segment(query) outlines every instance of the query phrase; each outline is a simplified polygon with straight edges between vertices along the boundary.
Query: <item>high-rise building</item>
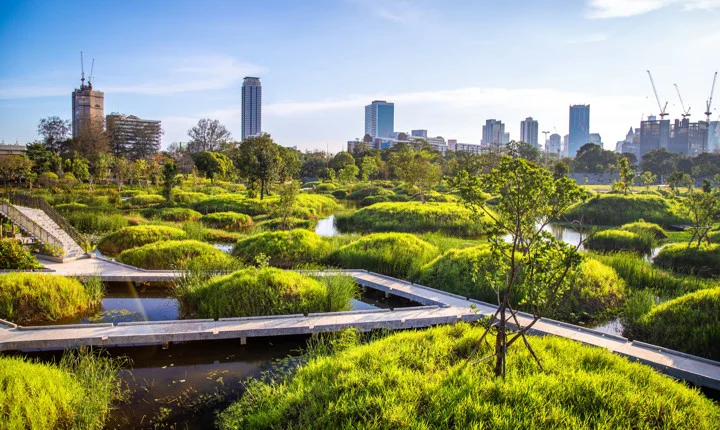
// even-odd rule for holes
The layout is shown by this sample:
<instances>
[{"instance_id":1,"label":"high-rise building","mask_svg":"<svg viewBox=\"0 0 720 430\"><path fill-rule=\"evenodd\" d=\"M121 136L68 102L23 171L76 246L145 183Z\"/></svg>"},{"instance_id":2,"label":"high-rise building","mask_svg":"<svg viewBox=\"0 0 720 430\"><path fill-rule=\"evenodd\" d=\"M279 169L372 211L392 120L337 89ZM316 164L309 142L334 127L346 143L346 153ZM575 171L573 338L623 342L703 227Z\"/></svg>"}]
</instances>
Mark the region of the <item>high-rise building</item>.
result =
<instances>
[{"instance_id":1,"label":"high-rise building","mask_svg":"<svg viewBox=\"0 0 720 430\"><path fill-rule=\"evenodd\" d=\"M259 135L262 131L261 121L262 117L262 88L259 77L245 77L243 82L242 91L242 140L244 141L247 137Z\"/></svg>"},{"instance_id":2,"label":"high-rise building","mask_svg":"<svg viewBox=\"0 0 720 430\"><path fill-rule=\"evenodd\" d=\"M706 147L706 151L712 153L716 153L720 152L720 121L710 121L708 129L708 139Z\"/></svg>"},{"instance_id":3,"label":"high-rise building","mask_svg":"<svg viewBox=\"0 0 720 430\"><path fill-rule=\"evenodd\" d=\"M539 131L538 126L538 122L531 117L529 117L522 121L521 122L521 127L520 140L530 144L539 149L538 139L538 135Z\"/></svg>"},{"instance_id":4,"label":"high-rise building","mask_svg":"<svg viewBox=\"0 0 720 430\"><path fill-rule=\"evenodd\" d=\"M547 153L557 154L562 157L562 139L560 135L556 133L550 135L545 148Z\"/></svg>"},{"instance_id":5,"label":"high-rise building","mask_svg":"<svg viewBox=\"0 0 720 430\"><path fill-rule=\"evenodd\" d=\"M482 136L481 145L497 145L505 143L509 140L509 134L506 135L505 130L505 125L501 121L493 119L488 119L482 129Z\"/></svg>"},{"instance_id":6,"label":"high-rise building","mask_svg":"<svg viewBox=\"0 0 720 430\"><path fill-rule=\"evenodd\" d=\"M656 120L656 116L648 116L647 120L641 122L638 154L641 157L648 152L654 149L663 148L669 149L671 138L671 127L670 120Z\"/></svg>"},{"instance_id":7,"label":"high-rise building","mask_svg":"<svg viewBox=\"0 0 720 430\"><path fill-rule=\"evenodd\" d=\"M104 92L94 91L89 78L86 86L84 72L81 79L81 85L79 89L75 89L72 94L72 134L73 138L77 137L88 122L96 124L104 129L103 125L104 113Z\"/></svg>"},{"instance_id":8,"label":"high-rise building","mask_svg":"<svg viewBox=\"0 0 720 430\"><path fill-rule=\"evenodd\" d=\"M133 115L128 116L111 114L106 116L106 124L108 132L111 150L115 156L122 156L133 160L144 159L158 152L161 146L161 138L162 132L160 120L145 120Z\"/></svg>"},{"instance_id":9,"label":"high-rise building","mask_svg":"<svg viewBox=\"0 0 720 430\"><path fill-rule=\"evenodd\" d=\"M427 130L422 129L419 129L415 130L411 130L411 135L412 137L416 137L427 138L428 134L427 135Z\"/></svg>"},{"instance_id":10,"label":"high-rise building","mask_svg":"<svg viewBox=\"0 0 720 430\"><path fill-rule=\"evenodd\" d=\"M394 104L379 100L375 100L369 105L365 106L365 134L368 134L373 137L393 137L394 127Z\"/></svg>"},{"instance_id":11,"label":"high-rise building","mask_svg":"<svg viewBox=\"0 0 720 430\"><path fill-rule=\"evenodd\" d=\"M593 143L598 145L602 148L603 148L603 144L601 136L599 133L591 133L589 136L588 143Z\"/></svg>"},{"instance_id":12,"label":"high-rise building","mask_svg":"<svg viewBox=\"0 0 720 430\"><path fill-rule=\"evenodd\" d=\"M589 142L590 136L589 128L590 118L590 105L571 105L569 109L569 133L567 153L568 156L573 158L576 156L577 150L585 144Z\"/></svg>"}]
</instances>

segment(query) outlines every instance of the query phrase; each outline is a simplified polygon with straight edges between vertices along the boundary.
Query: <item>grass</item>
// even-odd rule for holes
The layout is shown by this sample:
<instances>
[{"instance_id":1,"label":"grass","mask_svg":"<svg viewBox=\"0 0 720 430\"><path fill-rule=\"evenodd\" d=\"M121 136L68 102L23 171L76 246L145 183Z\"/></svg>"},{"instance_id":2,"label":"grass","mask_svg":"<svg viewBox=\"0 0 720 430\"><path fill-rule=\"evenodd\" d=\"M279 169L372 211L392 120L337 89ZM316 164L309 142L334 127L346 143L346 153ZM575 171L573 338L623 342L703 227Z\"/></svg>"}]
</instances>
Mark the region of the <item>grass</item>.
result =
<instances>
[{"instance_id":1,"label":"grass","mask_svg":"<svg viewBox=\"0 0 720 430\"><path fill-rule=\"evenodd\" d=\"M685 295L657 306L641 317L631 326L631 331L634 338L653 344L720 361L720 287L698 291Z\"/></svg>"},{"instance_id":2,"label":"grass","mask_svg":"<svg viewBox=\"0 0 720 430\"><path fill-rule=\"evenodd\" d=\"M88 350L66 351L58 365L35 362L22 357L0 357L0 427L4 429L99 429L103 428L113 401L123 397L123 392L117 377L122 361L93 353Z\"/></svg>"},{"instance_id":3,"label":"grass","mask_svg":"<svg viewBox=\"0 0 720 430\"><path fill-rule=\"evenodd\" d=\"M106 211L96 210L86 210L82 211L75 210L64 213L66 220L82 233L91 234L105 234L117 231L129 225L128 220L118 213L111 213Z\"/></svg>"},{"instance_id":4,"label":"grass","mask_svg":"<svg viewBox=\"0 0 720 430\"><path fill-rule=\"evenodd\" d=\"M358 427L376 429L410 428L415 429L448 428L468 429L581 428L674 428L712 429L720 419L720 408L698 392L658 373L650 367L635 363L605 350L550 336L528 338L546 369L542 372L520 341L510 347L506 381L495 378L488 361L469 366L467 362L484 329L458 323L419 331L404 331L364 344L353 343L351 339L339 342L333 353L315 355L292 376L273 381L250 383L243 397L219 415L218 426L222 429L320 429ZM490 347L483 343L476 358L488 354ZM490 335L489 343L494 345L494 336Z\"/></svg>"},{"instance_id":5,"label":"grass","mask_svg":"<svg viewBox=\"0 0 720 430\"><path fill-rule=\"evenodd\" d=\"M610 229L597 232L592 235L585 241L584 246L588 249L598 251L612 252L623 251L634 251L643 254L649 254L656 243L654 237L645 232L638 233L630 231L615 229Z\"/></svg>"},{"instance_id":6,"label":"grass","mask_svg":"<svg viewBox=\"0 0 720 430\"><path fill-rule=\"evenodd\" d=\"M174 270L187 268L193 266L208 270L216 270L231 269L237 266L237 262L233 258L209 244L193 240L179 240L175 241L160 241L124 251L118 255L117 261L147 270Z\"/></svg>"},{"instance_id":7,"label":"grass","mask_svg":"<svg viewBox=\"0 0 720 430\"><path fill-rule=\"evenodd\" d=\"M707 278L712 277L716 277L720 275L720 244L703 245L699 247L693 246L688 247L688 244L673 244L663 248L654 259L655 264L663 268L679 273L687 275L694 275Z\"/></svg>"},{"instance_id":8,"label":"grass","mask_svg":"<svg viewBox=\"0 0 720 430\"><path fill-rule=\"evenodd\" d=\"M428 232L440 232L447 235L465 237L479 237L486 233L487 227L490 222L489 218L483 216L479 221L470 209L455 203L429 203L423 204L419 202L392 202L388 203L378 203L361 209L349 215L336 216L337 227L343 231L374 232L384 232L388 231L421 233Z\"/></svg>"},{"instance_id":9,"label":"grass","mask_svg":"<svg viewBox=\"0 0 720 430\"><path fill-rule=\"evenodd\" d=\"M565 213L564 218L569 221L580 220L586 224L597 225L619 226L630 223L634 223L640 219L664 226L683 224L689 224L689 220L680 214L679 204L673 200L651 195L633 195L627 196L614 194L612 195L597 195L584 202L579 203L573 206Z\"/></svg>"},{"instance_id":10,"label":"grass","mask_svg":"<svg viewBox=\"0 0 720 430\"><path fill-rule=\"evenodd\" d=\"M319 262L325 259L330 251L330 245L314 232L302 229L297 229L289 231L264 232L239 240L233 248L233 255L248 263L254 263L257 257L262 254L269 258L269 264L273 266L288 268L297 264Z\"/></svg>"},{"instance_id":11,"label":"grass","mask_svg":"<svg viewBox=\"0 0 720 430\"><path fill-rule=\"evenodd\" d=\"M366 236L339 248L330 255L329 261L341 267L352 269L363 269L405 279L413 279L419 274L421 267L439 254L438 248L410 234L404 233L377 233Z\"/></svg>"},{"instance_id":12,"label":"grass","mask_svg":"<svg viewBox=\"0 0 720 430\"><path fill-rule=\"evenodd\" d=\"M156 194L138 194L129 198L128 203L134 207L145 207L154 205L159 204L165 202L165 198L163 196Z\"/></svg>"},{"instance_id":13,"label":"grass","mask_svg":"<svg viewBox=\"0 0 720 430\"><path fill-rule=\"evenodd\" d=\"M24 270L39 269L43 267L32 254L24 247L20 241L10 238L0 238L0 270Z\"/></svg>"},{"instance_id":14,"label":"grass","mask_svg":"<svg viewBox=\"0 0 720 430\"><path fill-rule=\"evenodd\" d=\"M146 209L140 212L147 218L157 218L166 221L177 222L192 221L196 221L200 219L202 215L198 212L188 208L174 207L168 207L170 208L152 209Z\"/></svg>"},{"instance_id":15,"label":"grass","mask_svg":"<svg viewBox=\"0 0 720 430\"><path fill-rule=\"evenodd\" d=\"M632 232L638 234L645 234L650 236L656 240L663 240L668 239L668 235L662 227L657 224L646 222L641 219L641 220L621 226L620 229L621 230Z\"/></svg>"},{"instance_id":16,"label":"grass","mask_svg":"<svg viewBox=\"0 0 720 430\"><path fill-rule=\"evenodd\" d=\"M253 220L249 215L233 212L218 212L205 215L199 220L205 225L212 228L223 229L237 232L245 230L253 226Z\"/></svg>"},{"instance_id":17,"label":"grass","mask_svg":"<svg viewBox=\"0 0 720 430\"><path fill-rule=\"evenodd\" d=\"M40 322L53 321L85 312L90 307L99 303L102 298L102 288L99 293L95 282L88 289L79 281L73 278L37 273L6 273L0 275L0 318L20 324L28 324Z\"/></svg>"},{"instance_id":18,"label":"grass","mask_svg":"<svg viewBox=\"0 0 720 430\"><path fill-rule=\"evenodd\" d=\"M170 240L182 240L187 238L187 233L180 229L166 226L150 225L141 225L139 226L126 227L114 233L102 238L98 244L98 248L104 255L115 256L126 250L159 241Z\"/></svg>"},{"instance_id":19,"label":"grass","mask_svg":"<svg viewBox=\"0 0 720 430\"><path fill-rule=\"evenodd\" d=\"M350 309L351 299L357 296L358 290L352 278L339 276L326 279L318 279L295 272L266 267L262 268L249 267L224 276L213 278L206 281L197 282L198 278L192 278L178 283L174 289L184 313L193 317L208 318L238 317L303 313L344 311Z\"/></svg>"}]
</instances>

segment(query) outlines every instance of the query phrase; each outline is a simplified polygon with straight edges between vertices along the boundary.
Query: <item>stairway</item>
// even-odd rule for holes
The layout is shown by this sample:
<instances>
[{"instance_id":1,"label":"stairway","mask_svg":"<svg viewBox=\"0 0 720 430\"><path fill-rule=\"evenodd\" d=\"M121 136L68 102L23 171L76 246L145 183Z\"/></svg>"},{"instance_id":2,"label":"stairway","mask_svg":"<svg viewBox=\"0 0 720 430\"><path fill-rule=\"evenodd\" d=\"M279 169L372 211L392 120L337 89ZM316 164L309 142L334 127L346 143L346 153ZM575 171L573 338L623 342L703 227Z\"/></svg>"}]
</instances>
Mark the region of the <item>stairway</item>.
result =
<instances>
[{"instance_id":1,"label":"stairway","mask_svg":"<svg viewBox=\"0 0 720 430\"><path fill-rule=\"evenodd\" d=\"M14 205L18 210L26 216L31 219L41 227L58 239L62 244L65 254L62 260L70 260L78 258L84 255L85 251L61 228L60 228L43 210Z\"/></svg>"}]
</instances>

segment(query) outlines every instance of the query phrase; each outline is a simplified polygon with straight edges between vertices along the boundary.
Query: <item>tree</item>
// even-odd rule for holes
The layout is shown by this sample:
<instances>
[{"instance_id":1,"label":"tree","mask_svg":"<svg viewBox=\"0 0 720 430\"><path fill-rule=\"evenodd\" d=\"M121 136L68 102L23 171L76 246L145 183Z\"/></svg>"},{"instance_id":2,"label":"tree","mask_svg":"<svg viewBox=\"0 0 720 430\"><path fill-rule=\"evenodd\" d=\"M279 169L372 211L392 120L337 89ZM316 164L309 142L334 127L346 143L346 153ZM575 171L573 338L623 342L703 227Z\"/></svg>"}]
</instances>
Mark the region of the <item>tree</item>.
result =
<instances>
[{"instance_id":1,"label":"tree","mask_svg":"<svg viewBox=\"0 0 720 430\"><path fill-rule=\"evenodd\" d=\"M628 152L624 152L620 154L620 157L623 157L627 159L630 167L634 169L637 169L638 160L636 155L634 153Z\"/></svg>"},{"instance_id":2,"label":"tree","mask_svg":"<svg viewBox=\"0 0 720 430\"><path fill-rule=\"evenodd\" d=\"M45 172L40 174L38 178L38 184L43 187L47 188L51 188L57 185L59 179L58 175L52 172Z\"/></svg>"},{"instance_id":3,"label":"tree","mask_svg":"<svg viewBox=\"0 0 720 430\"><path fill-rule=\"evenodd\" d=\"M566 162L559 160L553 166L553 178L555 179L559 179L563 177L566 177L569 172L569 168Z\"/></svg>"},{"instance_id":4,"label":"tree","mask_svg":"<svg viewBox=\"0 0 720 430\"><path fill-rule=\"evenodd\" d=\"M330 168L332 168L338 172L346 166L351 164L355 164L355 159L349 152L343 151L338 153L330 160L328 164Z\"/></svg>"},{"instance_id":5,"label":"tree","mask_svg":"<svg viewBox=\"0 0 720 430\"><path fill-rule=\"evenodd\" d=\"M279 194L279 200L276 207L276 214L280 221L281 229L290 229L290 222L300 189L298 183L295 181L290 181L281 186Z\"/></svg>"},{"instance_id":6,"label":"tree","mask_svg":"<svg viewBox=\"0 0 720 430\"><path fill-rule=\"evenodd\" d=\"M162 172L163 184L163 188L162 192L167 201L170 202L172 194L172 189L179 184L180 178L178 177L177 168L174 161L167 161L163 166Z\"/></svg>"},{"instance_id":7,"label":"tree","mask_svg":"<svg viewBox=\"0 0 720 430\"><path fill-rule=\"evenodd\" d=\"M646 185L646 190L649 190L650 185L652 185L657 179L657 175L656 175L651 172L647 171L640 175L640 181L645 187Z\"/></svg>"},{"instance_id":8,"label":"tree","mask_svg":"<svg viewBox=\"0 0 720 430\"><path fill-rule=\"evenodd\" d=\"M281 161L278 172L278 176L281 181L287 181L297 177L301 167L300 152L294 149L281 146L279 146L279 154Z\"/></svg>"},{"instance_id":9,"label":"tree","mask_svg":"<svg viewBox=\"0 0 720 430\"><path fill-rule=\"evenodd\" d=\"M7 187L9 181L18 182L25 176L31 173L32 161L24 155L0 155L0 177L2 177L4 181L5 187Z\"/></svg>"},{"instance_id":10,"label":"tree","mask_svg":"<svg viewBox=\"0 0 720 430\"><path fill-rule=\"evenodd\" d=\"M602 149L599 145L592 143L587 143L578 149L576 158L573 163L573 171L580 173L604 173L609 171L616 167L618 160L617 155L615 152Z\"/></svg>"},{"instance_id":11,"label":"tree","mask_svg":"<svg viewBox=\"0 0 720 430\"><path fill-rule=\"evenodd\" d=\"M656 175L660 178L662 178L675 170L675 167L679 154L669 152L666 148L658 148L660 149L655 149L648 152L642 156L641 165L641 169L644 171L648 171Z\"/></svg>"},{"instance_id":12,"label":"tree","mask_svg":"<svg viewBox=\"0 0 720 430\"><path fill-rule=\"evenodd\" d=\"M72 165L71 172L77 180L81 182L90 179L89 166L88 161L82 157L77 154L75 154L72 160Z\"/></svg>"},{"instance_id":13,"label":"tree","mask_svg":"<svg viewBox=\"0 0 720 430\"><path fill-rule=\"evenodd\" d=\"M303 163L300 169L300 174L302 178L320 178L325 172L325 170L328 166L328 162L324 158L316 157L310 157Z\"/></svg>"},{"instance_id":14,"label":"tree","mask_svg":"<svg viewBox=\"0 0 720 430\"><path fill-rule=\"evenodd\" d=\"M104 130L102 121L85 121L76 137L72 142L72 149L91 162L98 156L98 154L109 152L109 142L107 134Z\"/></svg>"},{"instance_id":15,"label":"tree","mask_svg":"<svg viewBox=\"0 0 720 430\"><path fill-rule=\"evenodd\" d=\"M232 140L231 133L217 120L213 120L206 118L198 121L197 126L191 128L187 133L190 140L188 148L190 152L211 151L217 151L225 149L225 145Z\"/></svg>"},{"instance_id":16,"label":"tree","mask_svg":"<svg viewBox=\"0 0 720 430\"><path fill-rule=\"evenodd\" d=\"M521 141L517 142L513 141L507 144L506 149L508 154L514 158L520 157L525 159L529 161L536 162L540 160L542 154L540 150L534 146L529 143Z\"/></svg>"},{"instance_id":17,"label":"tree","mask_svg":"<svg viewBox=\"0 0 720 430\"><path fill-rule=\"evenodd\" d=\"M543 230L551 220L560 217L568 207L581 199L585 194L573 181L565 177L554 180L550 172L521 159L504 156L499 167L487 175L470 177L466 172L459 173L451 183L458 190L465 204L477 214L490 217L494 223L488 238L494 266L485 268L478 276L484 276L496 292L499 305L480 341L485 341L485 336L493 327L497 332L494 353L486 358L495 357L495 375L504 378L507 348L521 338L541 368L541 364L525 336L546 310L554 306L568 288L582 257L578 250L582 242L576 246L569 246ZM511 297L519 289L528 293L524 306L533 314L533 321L524 327L518 322ZM501 196L492 211L485 205L488 194ZM511 336L507 330L508 323L515 325L517 329Z\"/></svg>"},{"instance_id":18,"label":"tree","mask_svg":"<svg viewBox=\"0 0 720 430\"><path fill-rule=\"evenodd\" d=\"M216 179L224 180L231 175L234 167L232 160L223 154L217 152L203 151L192 155L193 160L198 171L204 174L213 184Z\"/></svg>"},{"instance_id":19,"label":"tree","mask_svg":"<svg viewBox=\"0 0 720 430\"><path fill-rule=\"evenodd\" d=\"M677 194L679 191L679 185L684 184L692 183L692 181L688 174L677 170L668 175L666 179L666 183L670 186L671 190Z\"/></svg>"},{"instance_id":20,"label":"tree","mask_svg":"<svg viewBox=\"0 0 720 430\"><path fill-rule=\"evenodd\" d=\"M43 144L52 152L59 155L67 149L67 141L69 133L71 129L71 125L69 120L64 120L57 116L51 116L40 120L37 129L38 134L42 137Z\"/></svg>"},{"instance_id":21,"label":"tree","mask_svg":"<svg viewBox=\"0 0 720 430\"><path fill-rule=\"evenodd\" d=\"M114 157L113 167L112 169L115 181L118 191L121 191L126 179L130 174L130 163L124 158L118 157Z\"/></svg>"},{"instance_id":22,"label":"tree","mask_svg":"<svg viewBox=\"0 0 720 430\"><path fill-rule=\"evenodd\" d=\"M619 160L620 180L615 182L615 187L626 195L627 195L634 180L635 180L636 174L633 168L629 164L628 159L622 156Z\"/></svg>"},{"instance_id":23,"label":"tree","mask_svg":"<svg viewBox=\"0 0 720 430\"><path fill-rule=\"evenodd\" d=\"M75 177L71 172L66 172L60 178L58 182L67 192L70 192L74 186L78 184L79 181Z\"/></svg>"},{"instance_id":24,"label":"tree","mask_svg":"<svg viewBox=\"0 0 720 430\"><path fill-rule=\"evenodd\" d=\"M392 154L391 163L393 165L396 175L410 188L418 187L422 203L425 203L425 195L426 191L434 186L440 181L441 173L439 166L434 163L436 155L426 150L417 151L408 147L401 151Z\"/></svg>"},{"instance_id":25,"label":"tree","mask_svg":"<svg viewBox=\"0 0 720 430\"><path fill-rule=\"evenodd\" d=\"M696 240L698 248L704 241L709 244L710 242L708 235L715 223L720 221L720 200L717 193L711 190L698 192L691 188L688 197L684 199L682 203L683 211L692 221L691 231L692 235L687 246L691 246Z\"/></svg>"},{"instance_id":26,"label":"tree","mask_svg":"<svg viewBox=\"0 0 720 430\"><path fill-rule=\"evenodd\" d=\"M260 181L260 199L262 200L270 183L276 179L278 175L282 161L280 154L280 148L271 138L267 133L256 137L247 137L239 146L237 156L235 160L235 164L242 176L247 178L251 182Z\"/></svg>"},{"instance_id":27,"label":"tree","mask_svg":"<svg viewBox=\"0 0 720 430\"><path fill-rule=\"evenodd\" d=\"M36 142L27 145L25 155L34 163L33 170L37 175L39 175L45 172L55 172L62 171L61 164L62 160L61 157L52 151L45 145L42 143Z\"/></svg>"},{"instance_id":28,"label":"tree","mask_svg":"<svg viewBox=\"0 0 720 430\"><path fill-rule=\"evenodd\" d=\"M336 179L336 174L334 169L327 167L321 176L321 180L322 179L329 182L334 182Z\"/></svg>"},{"instance_id":29,"label":"tree","mask_svg":"<svg viewBox=\"0 0 720 430\"><path fill-rule=\"evenodd\" d=\"M354 182L357 178L359 172L359 168L354 164L348 164L339 171L338 176L339 181L344 184Z\"/></svg>"},{"instance_id":30,"label":"tree","mask_svg":"<svg viewBox=\"0 0 720 430\"><path fill-rule=\"evenodd\" d=\"M362 160L361 167L362 177L363 181L368 181L372 177L377 174L379 170L378 167L378 163L375 157L365 156Z\"/></svg>"}]
</instances>

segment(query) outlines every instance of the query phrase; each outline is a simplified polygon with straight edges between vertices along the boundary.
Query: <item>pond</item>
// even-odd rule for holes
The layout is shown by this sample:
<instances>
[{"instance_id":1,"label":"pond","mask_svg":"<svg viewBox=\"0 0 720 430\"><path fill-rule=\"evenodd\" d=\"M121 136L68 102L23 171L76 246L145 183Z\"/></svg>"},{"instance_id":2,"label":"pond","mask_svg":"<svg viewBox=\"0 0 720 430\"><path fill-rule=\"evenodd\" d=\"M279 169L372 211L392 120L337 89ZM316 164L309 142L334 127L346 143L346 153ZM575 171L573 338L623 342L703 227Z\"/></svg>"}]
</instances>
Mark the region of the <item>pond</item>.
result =
<instances>
[{"instance_id":1,"label":"pond","mask_svg":"<svg viewBox=\"0 0 720 430\"><path fill-rule=\"evenodd\" d=\"M315 233L323 237L332 237L341 234L337 228L335 224L335 215L330 215L329 217L319 220L315 228Z\"/></svg>"}]
</instances>

